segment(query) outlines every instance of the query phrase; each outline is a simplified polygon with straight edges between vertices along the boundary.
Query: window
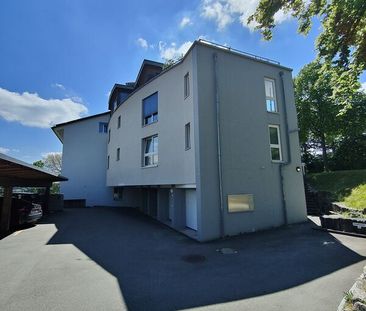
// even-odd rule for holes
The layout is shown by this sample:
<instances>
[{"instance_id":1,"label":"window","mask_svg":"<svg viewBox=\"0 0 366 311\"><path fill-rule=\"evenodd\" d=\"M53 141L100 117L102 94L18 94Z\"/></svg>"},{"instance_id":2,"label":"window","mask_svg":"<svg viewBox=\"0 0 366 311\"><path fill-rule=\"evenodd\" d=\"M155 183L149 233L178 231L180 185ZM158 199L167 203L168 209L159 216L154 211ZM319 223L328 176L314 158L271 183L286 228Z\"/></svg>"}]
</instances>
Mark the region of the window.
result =
<instances>
[{"instance_id":1,"label":"window","mask_svg":"<svg viewBox=\"0 0 366 311\"><path fill-rule=\"evenodd\" d=\"M116 162L117 161L121 160L120 159L120 148L117 148Z\"/></svg>"},{"instance_id":2,"label":"window","mask_svg":"<svg viewBox=\"0 0 366 311\"><path fill-rule=\"evenodd\" d=\"M266 79L264 80L265 84L265 88L266 102L267 111L270 112L277 112L276 94L275 91L275 81L271 79Z\"/></svg>"},{"instance_id":3,"label":"window","mask_svg":"<svg viewBox=\"0 0 366 311\"><path fill-rule=\"evenodd\" d=\"M120 128L121 126L121 116L118 116L118 119L117 128Z\"/></svg>"},{"instance_id":4,"label":"window","mask_svg":"<svg viewBox=\"0 0 366 311\"><path fill-rule=\"evenodd\" d=\"M253 195L251 194L239 194L235 195L228 195L228 210L230 213L239 212L253 211L254 209L254 202Z\"/></svg>"},{"instance_id":5,"label":"window","mask_svg":"<svg viewBox=\"0 0 366 311\"><path fill-rule=\"evenodd\" d=\"M158 164L158 135L156 135L143 139L143 166L146 167L150 166L154 166Z\"/></svg>"},{"instance_id":6,"label":"window","mask_svg":"<svg viewBox=\"0 0 366 311\"><path fill-rule=\"evenodd\" d=\"M191 148L191 144L190 129L190 123L187 123L185 126L185 149L187 150Z\"/></svg>"},{"instance_id":7,"label":"window","mask_svg":"<svg viewBox=\"0 0 366 311\"><path fill-rule=\"evenodd\" d=\"M184 77L184 98L187 98L190 94L189 76L189 73L187 73Z\"/></svg>"},{"instance_id":8,"label":"window","mask_svg":"<svg viewBox=\"0 0 366 311\"><path fill-rule=\"evenodd\" d=\"M107 161L107 169L109 169L110 163L110 157L108 154Z\"/></svg>"},{"instance_id":9,"label":"window","mask_svg":"<svg viewBox=\"0 0 366 311\"><path fill-rule=\"evenodd\" d=\"M109 128L108 133L108 144L110 141L111 135L111 131Z\"/></svg>"},{"instance_id":10,"label":"window","mask_svg":"<svg viewBox=\"0 0 366 311\"><path fill-rule=\"evenodd\" d=\"M273 161L281 161L282 159L281 144L280 139L280 135L279 126L277 125L269 125L270 148L272 162Z\"/></svg>"},{"instance_id":11,"label":"window","mask_svg":"<svg viewBox=\"0 0 366 311\"><path fill-rule=\"evenodd\" d=\"M108 123L104 122L99 122L99 133L107 133L108 131Z\"/></svg>"},{"instance_id":12,"label":"window","mask_svg":"<svg viewBox=\"0 0 366 311\"><path fill-rule=\"evenodd\" d=\"M158 121L158 94L157 92L144 99L143 100L143 125L147 125Z\"/></svg>"}]
</instances>

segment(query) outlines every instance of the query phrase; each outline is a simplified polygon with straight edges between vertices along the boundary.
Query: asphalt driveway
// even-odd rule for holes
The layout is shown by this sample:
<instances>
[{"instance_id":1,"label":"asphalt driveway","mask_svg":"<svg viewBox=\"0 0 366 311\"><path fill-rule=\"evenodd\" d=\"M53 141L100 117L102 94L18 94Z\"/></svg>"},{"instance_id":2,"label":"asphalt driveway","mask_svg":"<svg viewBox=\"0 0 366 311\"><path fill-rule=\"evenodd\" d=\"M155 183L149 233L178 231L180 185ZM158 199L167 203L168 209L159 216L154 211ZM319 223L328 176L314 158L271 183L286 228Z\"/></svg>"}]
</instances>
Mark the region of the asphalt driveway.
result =
<instances>
[{"instance_id":1,"label":"asphalt driveway","mask_svg":"<svg viewBox=\"0 0 366 311\"><path fill-rule=\"evenodd\" d=\"M132 210L111 208L68 209L50 216L42 223L32 228L16 232L0 241L0 310L178 310L192 308L211 310L307 310L318 311L336 310L344 292L350 288L366 263L366 239L321 232L312 229L312 222L275 230L247 235L220 241L200 244ZM231 254L222 254L216 250L228 247L237 251Z\"/></svg>"}]
</instances>

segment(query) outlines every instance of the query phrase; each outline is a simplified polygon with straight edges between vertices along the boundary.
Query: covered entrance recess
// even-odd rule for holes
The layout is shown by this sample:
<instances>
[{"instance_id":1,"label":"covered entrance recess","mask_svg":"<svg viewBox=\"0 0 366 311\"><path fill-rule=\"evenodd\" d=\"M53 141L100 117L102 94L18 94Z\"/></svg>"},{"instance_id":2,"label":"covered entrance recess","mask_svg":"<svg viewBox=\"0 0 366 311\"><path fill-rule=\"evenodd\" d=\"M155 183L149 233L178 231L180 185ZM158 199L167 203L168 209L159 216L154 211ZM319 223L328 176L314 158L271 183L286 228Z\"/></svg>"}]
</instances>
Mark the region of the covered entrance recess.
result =
<instances>
[{"instance_id":1,"label":"covered entrance recess","mask_svg":"<svg viewBox=\"0 0 366 311\"><path fill-rule=\"evenodd\" d=\"M186 226L194 230L197 230L197 206L196 193L196 189L187 189L185 190L186 216Z\"/></svg>"}]
</instances>

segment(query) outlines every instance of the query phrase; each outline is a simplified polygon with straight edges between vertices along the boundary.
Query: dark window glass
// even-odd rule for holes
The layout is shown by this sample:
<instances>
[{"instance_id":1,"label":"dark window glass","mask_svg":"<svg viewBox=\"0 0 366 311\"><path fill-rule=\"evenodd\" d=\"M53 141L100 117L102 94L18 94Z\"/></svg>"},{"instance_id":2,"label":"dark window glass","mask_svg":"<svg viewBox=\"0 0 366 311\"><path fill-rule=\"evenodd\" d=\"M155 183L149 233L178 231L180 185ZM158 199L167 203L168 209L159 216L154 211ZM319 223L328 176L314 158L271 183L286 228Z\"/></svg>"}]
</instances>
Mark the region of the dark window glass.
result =
<instances>
[{"instance_id":1,"label":"dark window glass","mask_svg":"<svg viewBox=\"0 0 366 311\"><path fill-rule=\"evenodd\" d=\"M187 150L191 148L191 144L190 131L190 123L187 123L185 126L185 149Z\"/></svg>"},{"instance_id":2,"label":"dark window glass","mask_svg":"<svg viewBox=\"0 0 366 311\"><path fill-rule=\"evenodd\" d=\"M278 137L278 129L274 127L271 127L269 128L270 132L270 144L279 144Z\"/></svg>"},{"instance_id":3,"label":"dark window glass","mask_svg":"<svg viewBox=\"0 0 366 311\"><path fill-rule=\"evenodd\" d=\"M146 125L158 121L158 94L157 92L152 95L148 97L143 100L143 124Z\"/></svg>"},{"instance_id":4,"label":"dark window glass","mask_svg":"<svg viewBox=\"0 0 366 311\"><path fill-rule=\"evenodd\" d=\"M279 160L277 161L281 160L280 156L280 152L279 148L273 148L272 146L271 150L271 154L272 160Z\"/></svg>"}]
</instances>

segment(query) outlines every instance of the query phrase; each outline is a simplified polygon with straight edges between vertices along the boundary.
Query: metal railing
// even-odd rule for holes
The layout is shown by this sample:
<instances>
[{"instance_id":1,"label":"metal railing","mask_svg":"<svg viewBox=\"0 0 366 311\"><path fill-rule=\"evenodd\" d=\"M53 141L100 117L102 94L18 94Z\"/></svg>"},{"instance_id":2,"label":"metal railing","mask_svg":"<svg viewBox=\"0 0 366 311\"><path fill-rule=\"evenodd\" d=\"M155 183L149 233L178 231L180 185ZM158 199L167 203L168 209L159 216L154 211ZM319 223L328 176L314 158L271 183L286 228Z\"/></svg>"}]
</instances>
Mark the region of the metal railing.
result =
<instances>
[{"instance_id":1,"label":"metal railing","mask_svg":"<svg viewBox=\"0 0 366 311\"><path fill-rule=\"evenodd\" d=\"M239 49L232 48L228 46L223 45L213 42L203 39L199 39L198 41L208 45L215 46L215 47L230 51L234 52L238 54L246 56L262 61L272 63L278 65L280 65L280 62L264 57L259 56L254 54L238 50Z\"/></svg>"}]
</instances>

